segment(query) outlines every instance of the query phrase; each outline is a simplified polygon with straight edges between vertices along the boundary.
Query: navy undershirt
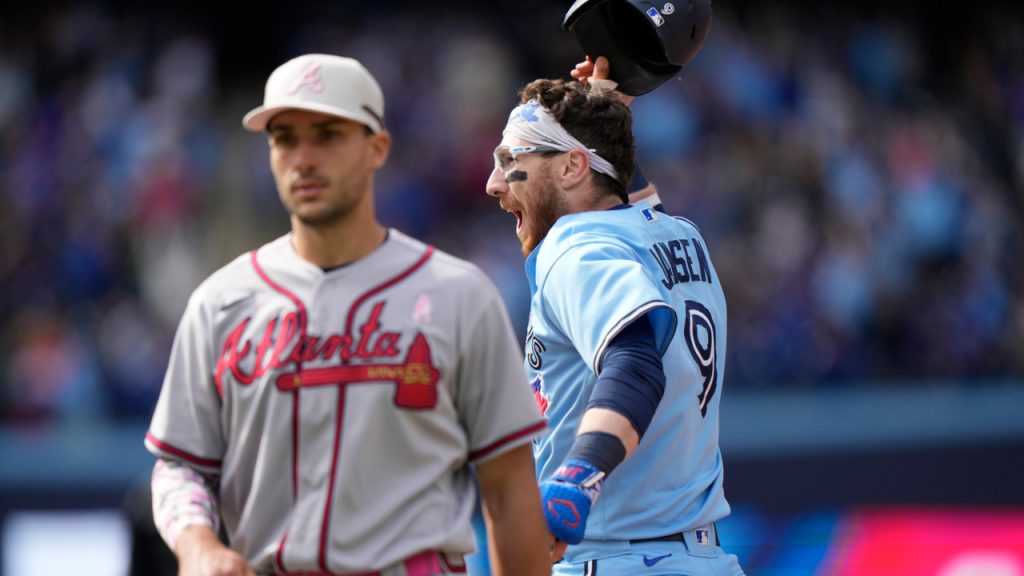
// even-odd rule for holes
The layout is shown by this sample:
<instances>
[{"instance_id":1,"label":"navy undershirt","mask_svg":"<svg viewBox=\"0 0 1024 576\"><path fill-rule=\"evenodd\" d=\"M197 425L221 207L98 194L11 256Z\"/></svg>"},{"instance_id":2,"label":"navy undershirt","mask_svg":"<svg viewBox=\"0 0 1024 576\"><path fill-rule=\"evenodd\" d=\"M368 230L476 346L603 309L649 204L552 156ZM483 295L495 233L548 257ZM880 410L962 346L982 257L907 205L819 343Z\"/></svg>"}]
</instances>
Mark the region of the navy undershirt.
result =
<instances>
[{"instance_id":1,"label":"navy undershirt","mask_svg":"<svg viewBox=\"0 0 1024 576\"><path fill-rule=\"evenodd\" d=\"M660 355L657 350L652 326L647 316L643 316L624 328L609 344L601 360L599 375L587 406L588 409L595 407L607 408L624 416L632 423L641 438L649 425L664 393L666 380Z\"/></svg>"}]
</instances>

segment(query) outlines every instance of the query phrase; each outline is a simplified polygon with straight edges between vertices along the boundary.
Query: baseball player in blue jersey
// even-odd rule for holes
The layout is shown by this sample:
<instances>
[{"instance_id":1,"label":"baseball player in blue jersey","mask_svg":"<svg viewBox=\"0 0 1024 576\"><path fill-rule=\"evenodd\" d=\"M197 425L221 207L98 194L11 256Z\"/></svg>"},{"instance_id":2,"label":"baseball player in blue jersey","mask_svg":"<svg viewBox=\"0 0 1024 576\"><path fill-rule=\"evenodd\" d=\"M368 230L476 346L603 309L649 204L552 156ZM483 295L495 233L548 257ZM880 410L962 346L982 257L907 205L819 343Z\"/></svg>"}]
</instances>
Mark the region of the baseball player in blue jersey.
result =
<instances>
[{"instance_id":1,"label":"baseball player in blue jersey","mask_svg":"<svg viewBox=\"0 0 1024 576\"><path fill-rule=\"evenodd\" d=\"M525 363L536 397L549 422L549 431L533 442L542 501L549 528L560 543L552 555L563 556L553 572L560 575L743 574L736 557L721 549L715 523L730 512L723 490L723 465L718 443L719 409L725 368L727 325L725 298L707 244L693 222L665 214L652 186L633 180L635 154L630 111L622 94L595 85L608 78L607 60L599 58L599 69L588 59L571 73L579 81L537 80L522 89L520 105L511 112L486 190L515 216L532 294Z\"/></svg>"}]
</instances>

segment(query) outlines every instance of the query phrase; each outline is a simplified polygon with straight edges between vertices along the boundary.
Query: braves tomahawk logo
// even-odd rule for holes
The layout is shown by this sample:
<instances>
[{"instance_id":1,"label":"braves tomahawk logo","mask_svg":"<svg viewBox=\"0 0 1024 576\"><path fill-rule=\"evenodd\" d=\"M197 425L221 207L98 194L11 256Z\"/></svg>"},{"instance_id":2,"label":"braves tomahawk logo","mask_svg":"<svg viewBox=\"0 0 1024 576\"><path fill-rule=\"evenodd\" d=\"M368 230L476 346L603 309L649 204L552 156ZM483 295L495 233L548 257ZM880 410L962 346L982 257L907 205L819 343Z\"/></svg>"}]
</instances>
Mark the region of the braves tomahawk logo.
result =
<instances>
[{"instance_id":1,"label":"braves tomahawk logo","mask_svg":"<svg viewBox=\"0 0 1024 576\"><path fill-rule=\"evenodd\" d=\"M294 94L304 87L316 94L323 92L324 86L320 70L320 64L318 63L310 66L297 78L289 85L288 94Z\"/></svg>"},{"instance_id":2,"label":"braves tomahawk logo","mask_svg":"<svg viewBox=\"0 0 1024 576\"><path fill-rule=\"evenodd\" d=\"M325 337L301 334L298 314L294 312L270 320L264 327L260 343L253 348L253 340L242 340L251 318L243 319L226 338L215 371L215 382L219 395L223 397L223 377L229 372L240 385L247 385L270 372L293 365L297 369L277 374L275 385L280 391L293 392L303 387L382 382L393 382L396 386L394 401L396 406L411 409L429 409L436 405L440 373L432 364L429 344L423 333L417 333L403 361L351 364L352 359L373 360L396 358L401 354L399 347L400 333L381 330L379 319L386 303L381 302L375 305L367 320L358 330L358 339L350 334L334 334ZM332 365L306 369L302 363L332 361ZM251 358L255 359L250 371L243 367Z\"/></svg>"}]
</instances>

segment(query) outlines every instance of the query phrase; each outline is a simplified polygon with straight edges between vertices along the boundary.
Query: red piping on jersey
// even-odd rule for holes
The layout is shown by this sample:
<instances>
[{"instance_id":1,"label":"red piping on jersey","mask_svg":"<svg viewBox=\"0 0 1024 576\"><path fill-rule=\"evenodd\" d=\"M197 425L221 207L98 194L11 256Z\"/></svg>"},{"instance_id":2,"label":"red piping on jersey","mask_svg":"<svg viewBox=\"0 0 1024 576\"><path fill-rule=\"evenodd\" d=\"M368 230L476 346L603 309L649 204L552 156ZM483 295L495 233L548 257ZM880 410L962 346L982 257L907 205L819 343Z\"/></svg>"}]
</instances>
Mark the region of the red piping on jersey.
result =
<instances>
[{"instance_id":1,"label":"red piping on jersey","mask_svg":"<svg viewBox=\"0 0 1024 576\"><path fill-rule=\"evenodd\" d=\"M434 246L428 246L424 253L417 262L411 265L408 269L391 279L366 292L355 301L349 311L346 321L345 330L345 334L352 335L352 325L354 318L356 312L363 302L373 295L401 281L414 272L428 260L434 252Z\"/></svg>"},{"instance_id":2,"label":"red piping on jersey","mask_svg":"<svg viewBox=\"0 0 1024 576\"><path fill-rule=\"evenodd\" d=\"M515 440L542 430L547 426L547 421L541 421L528 427L513 433L479 449L470 452L468 456L471 461L481 458L491 453L501 447Z\"/></svg>"},{"instance_id":3,"label":"red piping on jersey","mask_svg":"<svg viewBox=\"0 0 1024 576\"><path fill-rule=\"evenodd\" d=\"M342 426L344 416L345 390L339 386L335 434L332 461L328 489L321 530L319 557L320 568L325 571L329 571L327 565L327 544L328 534L340 449ZM433 246L428 246L423 255L407 269L390 279L369 290L356 299L350 308L347 316L344 335L352 335L352 325L357 310L369 297L406 279L428 261L434 252Z\"/></svg>"},{"instance_id":4,"label":"red piping on jersey","mask_svg":"<svg viewBox=\"0 0 1024 576\"><path fill-rule=\"evenodd\" d=\"M161 441L155 437L152 433L147 431L145 438L161 451L162 451L202 467L217 469L221 467L221 460L217 460L204 458L194 455L181 449Z\"/></svg>"},{"instance_id":5,"label":"red piping on jersey","mask_svg":"<svg viewBox=\"0 0 1024 576\"><path fill-rule=\"evenodd\" d=\"M296 370L301 376L304 351L300 348L305 346L307 331L307 313L304 304L295 294L274 282L258 263L257 250L252 250L250 254L253 267L262 280L274 290L291 300L296 306L299 322L299 350ZM293 428L292 432L293 448L293 499L297 499L297 495L299 482L298 478L299 460L299 417L300 393L301 387L295 387L293 401Z\"/></svg>"},{"instance_id":6,"label":"red piping on jersey","mask_svg":"<svg viewBox=\"0 0 1024 576\"><path fill-rule=\"evenodd\" d=\"M284 564L284 559L283 555L284 549L285 544L288 538L289 533L287 529L286 529L278 546L278 548L275 556L275 560L278 570L283 573L288 572Z\"/></svg>"},{"instance_id":7,"label":"red piping on jersey","mask_svg":"<svg viewBox=\"0 0 1024 576\"><path fill-rule=\"evenodd\" d=\"M250 252L252 266L261 279L275 291L285 296L295 304L297 311L299 323L299 346L296 373L301 375L304 352L301 348L305 345L307 332L307 312L303 302L293 293L273 281L258 263L257 249ZM301 387L295 387L293 394L293 423L292 427L293 461L292 469L293 485L293 501L297 500L299 481L298 475L299 467L299 432L300 410L300 395ZM280 569L285 572L283 553L288 534L286 529L279 543L276 555L276 560Z\"/></svg>"}]
</instances>

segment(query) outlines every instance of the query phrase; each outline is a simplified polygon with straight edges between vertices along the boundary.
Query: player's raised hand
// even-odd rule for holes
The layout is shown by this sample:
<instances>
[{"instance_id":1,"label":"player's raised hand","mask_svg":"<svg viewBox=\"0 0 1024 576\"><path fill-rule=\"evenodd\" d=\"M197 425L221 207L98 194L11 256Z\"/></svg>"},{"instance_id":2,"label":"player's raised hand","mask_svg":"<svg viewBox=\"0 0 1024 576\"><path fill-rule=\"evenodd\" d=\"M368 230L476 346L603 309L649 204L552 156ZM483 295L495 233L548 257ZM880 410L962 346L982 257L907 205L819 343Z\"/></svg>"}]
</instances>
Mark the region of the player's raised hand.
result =
<instances>
[{"instance_id":1,"label":"player's raised hand","mask_svg":"<svg viewBox=\"0 0 1024 576\"><path fill-rule=\"evenodd\" d=\"M577 63L572 71L570 71L570 76L583 83L587 83L591 75L593 75L595 63L587 56L584 61Z\"/></svg>"},{"instance_id":2,"label":"player's raised hand","mask_svg":"<svg viewBox=\"0 0 1024 576\"><path fill-rule=\"evenodd\" d=\"M258 576L241 555L222 544L212 530L204 526L191 526L184 530L175 547L179 564L179 576Z\"/></svg>"},{"instance_id":3,"label":"player's raised hand","mask_svg":"<svg viewBox=\"0 0 1024 576\"><path fill-rule=\"evenodd\" d=\"M588 83L596 86L599 82L603 82L610 89L614 90L616 83L610 79L610 64L607 58L603 56L599 56L596 60L591 60L588 55L584 61L576 64L573 70L570 71L570 76L582 83ZM620 98L627 106L631 104L635 97L616 91Z\"/></svg>"},{"instance_id":4,"label":"player's raised hand","mask_svg":"<svg viewBox=\"0 0 1024 576\"><path fill-rule=\"evenodd\" d=\"M570 544L577 544L582 541L591 506L599 495L605 474L588 462L572 458L558 468L552 478L541 483L540 488L543 509L549 530L558 541Z\"/></svg>"}]
</instances>

